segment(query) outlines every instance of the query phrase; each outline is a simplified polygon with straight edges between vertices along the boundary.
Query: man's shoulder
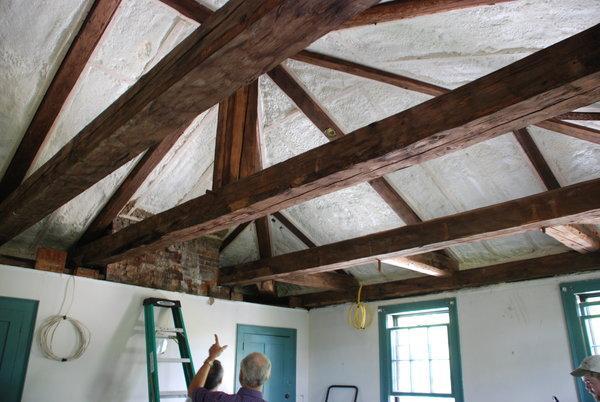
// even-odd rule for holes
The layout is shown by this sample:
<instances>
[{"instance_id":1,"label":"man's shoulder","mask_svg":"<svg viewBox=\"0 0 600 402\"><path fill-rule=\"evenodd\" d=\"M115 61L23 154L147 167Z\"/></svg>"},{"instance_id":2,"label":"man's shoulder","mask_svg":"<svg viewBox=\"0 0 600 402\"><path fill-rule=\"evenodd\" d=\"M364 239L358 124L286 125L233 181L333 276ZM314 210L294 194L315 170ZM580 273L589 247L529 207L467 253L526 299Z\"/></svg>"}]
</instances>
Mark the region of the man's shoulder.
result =
<instances>
[{"instance_id":1,"label":"man's shoulder","mask_svg":"<svg viewBox=\"0 0 600 402\"><path fill-rule=\"evenodd\" d=\"M197 388L192 395L192 402L230 402L236 401L236 396L234 395L227 394L223 392L217 391L211 391L204 388Z\"/></svg>"}]
</instances>

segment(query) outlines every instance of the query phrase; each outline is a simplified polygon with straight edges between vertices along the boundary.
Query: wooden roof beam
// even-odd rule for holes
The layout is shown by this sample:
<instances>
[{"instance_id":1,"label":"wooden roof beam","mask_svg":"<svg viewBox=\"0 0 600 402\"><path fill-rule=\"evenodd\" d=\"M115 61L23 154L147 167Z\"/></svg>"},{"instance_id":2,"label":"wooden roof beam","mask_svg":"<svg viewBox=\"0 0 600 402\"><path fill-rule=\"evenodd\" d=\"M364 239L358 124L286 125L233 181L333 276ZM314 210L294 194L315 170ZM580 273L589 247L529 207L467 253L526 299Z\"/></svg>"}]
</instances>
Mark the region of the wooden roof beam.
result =
<instances>
[{"instance_id":1,"label":"wooden roof beam","mask_svg":"<svg viewBox=\"0 0 600 402\"><path fill-rule=\"evenodd\" d=\"M5 242L40 220L148 148L186 127L201 113L308 45L346 20L374 4L375 0L334 1L308 0L303 1L289 0L232 0L222 7L78 134L0 204L0 244ZM273 26L279 26L278 35L272 36Z\"/></svg>"},{"instance_id":2,"label":"wooden roof beam","mask_svg":"<svg viewBox=\"0 0 600 402\"><path fill-rule=\"evenodd\" d=\"M556 117L557 119L564 120L572 120L595 121L600 121L600 112L581 112L573 111L575 112L570 112L562 114Z\"/></svg>"},{"instance_id":3,"label":"wooden roof beam","mask_svg":"<svg viewBox=\"0 0 600 402\"><path fill-rule=\"evenodd\" d=\"M439 252L437 253L427 253L404 257L392 257L380 260L381 262L427 275L434 276L449 276L453 275L458 271L459 267L458 263L455 259L451 258L444 254Z\"/></svg>"},{"instance_id":4,"label":"wooden roof beam","mask_svg":"<svg viewBox=\"0 0 600 402\"><path fill-rule=\"evenodd\" d=\"M340 29L350 28L410 18L461 9L495 4L512 0L396 0L378 4L370 8L342 25Z\"/></svg>"},{"instance_id":5,"label":"wooden roof beam","mask_svg":"<svg viewBox=\"0 0 600 402\"><path fill-rule=\"evenodd\" d=\"M378 259L384 260L390 257L415 255L457 245L512 235L545 227L575 223L585 218L600 216L600 178L555 190L420 223L326 245L236 266L221 268L220 283L226 285L251 283L267 279L276 279L289 275L308 274L318 272L325 272Z\"/></svg>"},{"instance_id":6,"label":"wooden roof beam","mask_svg":"<svg viewBox=\"0 0 600 402\"><path fill-rule=\"evenodd\" d=\"M221 188L217 193L202 196L93 242L77 251L74 256L83 264L99 264L123 259L176 242L190 239L269 214L316 197L380 177L390 172L435 158L536 122L592 103L600 98L600 48L596 45L600 39L600 25L596 26L457 89L360 129L348 135L272 166L258 173Z\"/></svg>"},{"instance_id":7,"label":"wooden roof beam","mask_svg":"<svg viewBox=\"0 0 600 402\"><path fill-rule=\"evenodd\" d=\"M0 202L4 199L20 185L43 145L53 124L58 116L68 96L78 80L94 50L99 42L121 1L117 0L96 0L93 4L59 67L21 140L15 153L0 182Z\"/></svg>"},{"instance_id":8,"label":"wooden roof beam","mask_svg":"<svg viewBox=\"0 0 600 402\"><path fill-rule=\"evenodd\" d=\"M164 4L174 9L183 15L187 17L200 23L204 23L214 12L214 11L207 7L201 4L194 0L159 0Z\"/></svg>"},{"instance_id":9,"label":"wooden roof beam","mask_svg":"<svg viewBox=\"0 0 600 402\"><path fill-rule=\"evenodd\" d=\"M600 269L600 252L585 254L579 254L575 252L567 252L567 253L499 264L490 266L459 271L454 277L422 277L365 286L362 290L363 300L368 301L391 299L449 291L455 291L460 289L492 285L507 282L515 282L596 270ZM355 300L356 294L353 290L344 292L325 292L292 297L294 307L300 307L313 308L348 302Z\"/></svg>"},{"instance_id":10,"label":"wooden roof beam","mask_svg":"<svg viewBox=\"0 0 600 402\"><path fill-rule=\"evenodd\" d=\"M546 234L552 237L566 246L580 253L586 253L600 250L600 237L597 232L593 227L585 225L578 224L576 225L566 225L542 228L542 231Z\"/></svg>"}]
</instances>

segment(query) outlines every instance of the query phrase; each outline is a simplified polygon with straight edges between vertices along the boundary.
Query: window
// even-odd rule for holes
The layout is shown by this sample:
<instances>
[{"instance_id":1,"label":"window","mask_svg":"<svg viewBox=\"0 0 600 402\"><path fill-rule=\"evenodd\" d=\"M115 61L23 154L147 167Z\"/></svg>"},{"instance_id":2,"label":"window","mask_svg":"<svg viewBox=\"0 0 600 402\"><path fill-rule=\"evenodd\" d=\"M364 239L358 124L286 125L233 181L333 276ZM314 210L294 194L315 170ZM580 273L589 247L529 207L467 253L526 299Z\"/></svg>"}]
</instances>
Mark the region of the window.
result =
<instances>
[{"instance_id":1,"label":"window","mask_svg":"<svg viewBox=\"0 0 600 402\"><path fill-rule=\"evenodd\" d=\"M463 402L456 304L454 299L439 300L382 307L379 309L381 398L382 402Z\"/></svg>"},{"instance_id":2,"label":"window","mask_svg":"<svg viewBox=\"0 0 600 402\"><path fill-rule=\"evenodd\" d=\"M573 368L577 367L584 358L593 354L600 354L600 280L592 280L588 281L584 281L560 284L571 350L572 362ZM582 381L576 380L579 399L580 402L593 402L594 400L585 389Z\"/></svg>"}]
</instances>

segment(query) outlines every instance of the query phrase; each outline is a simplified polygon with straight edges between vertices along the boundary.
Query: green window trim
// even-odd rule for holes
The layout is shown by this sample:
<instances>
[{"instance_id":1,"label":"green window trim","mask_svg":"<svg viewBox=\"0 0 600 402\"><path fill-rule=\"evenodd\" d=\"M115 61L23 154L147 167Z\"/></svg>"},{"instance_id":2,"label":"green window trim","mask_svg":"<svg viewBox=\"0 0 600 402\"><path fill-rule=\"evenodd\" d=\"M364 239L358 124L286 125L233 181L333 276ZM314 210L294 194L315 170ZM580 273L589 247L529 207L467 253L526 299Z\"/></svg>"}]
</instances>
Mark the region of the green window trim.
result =
<instances>
[{"instance_id":1,"label":"green window trim","mask_svg":"<svg viewBox=\"0 0 600 402\"><path fill-rule=\"evenodd\" d=\"M419 396L447 398L451 397L455 399L455 402L464 402L463 392L461 366L458 321L456 302L455 298L444 299L384 306L378 307L379 335L380 365L380 378L381 402L389 402L389 396ZM449 353L452 394L438 394L407 392L393 392L392 387L391 340L390 333L393 328L387 329L387 315L412 311L440 309L438 308L448 308L449 317L448 332Z\"/></svg>"},{"instance_id":2,"label":"green window trim","mask_svg":"<svg viewBox=\"0 0 600 402\"><path fill-rule=\"evenodd\" d=\"M596 315L584 315L583 307L597 305L599 302L588 302L578 303L577 298L577 294L588 293L596 293L596 297L600 288L600 279L582 281L563 283L559 285L561 293L570 347L571 355L572 369L578 367L582 360L589 355L590 346L586 335L584 331L584 320L592 318L596 318ZM587 392L582 381L574 379L577 390L579 402L594 402L594 398Z\"/></svg>"}]
</instances>

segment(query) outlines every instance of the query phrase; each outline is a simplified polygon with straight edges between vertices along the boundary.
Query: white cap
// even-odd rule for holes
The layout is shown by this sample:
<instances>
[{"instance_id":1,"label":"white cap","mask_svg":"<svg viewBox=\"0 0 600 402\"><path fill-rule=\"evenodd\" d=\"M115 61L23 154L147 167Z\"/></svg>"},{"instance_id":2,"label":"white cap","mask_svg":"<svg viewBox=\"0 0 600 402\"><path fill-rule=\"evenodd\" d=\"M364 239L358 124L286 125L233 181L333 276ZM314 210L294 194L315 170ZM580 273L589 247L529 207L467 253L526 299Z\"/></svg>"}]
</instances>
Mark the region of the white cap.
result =
<instances>
[{"instance_id":1,"label":"white cap","mask_svg":"<svg viewBox=\"0 0 600 402\"><path fill-rule=\"evenodd\" d=\"M583 360L578 368L571 372L571 375L578 377L584 376L586 374L590 372L600 373L600 355L595 355L587 357Z\"/></svg>"}]
</instances>

